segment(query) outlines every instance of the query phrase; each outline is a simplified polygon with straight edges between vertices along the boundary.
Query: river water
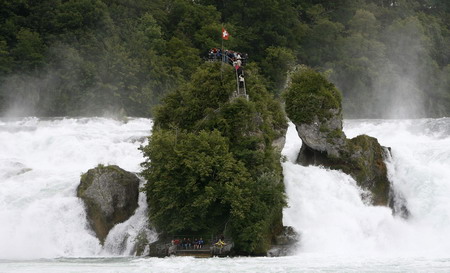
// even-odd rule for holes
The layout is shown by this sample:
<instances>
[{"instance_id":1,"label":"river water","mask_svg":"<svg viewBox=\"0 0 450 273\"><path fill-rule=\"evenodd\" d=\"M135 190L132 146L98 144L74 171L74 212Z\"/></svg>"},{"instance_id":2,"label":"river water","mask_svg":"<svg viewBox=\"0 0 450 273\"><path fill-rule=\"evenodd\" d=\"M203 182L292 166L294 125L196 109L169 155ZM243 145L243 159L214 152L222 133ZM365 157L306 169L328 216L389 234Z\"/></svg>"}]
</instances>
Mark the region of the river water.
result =
<instances>
[{"instance_id":1,"label":"river water","mask_svg":"<svg viewBox=\"0 0 450 273\"><path fill-rule=\"evenodd\" d=\"M140 195L140 206L131 219L115 227L107 238L105 246L101 246L87 226L83 205L75 195L81 173L99 164L116 164L129 171L138 172L143 159L138 147L146 142L145 136L149 135L152 123L149 119L130 119L126 122L103 118L72 118L52 119L24 118L14 120L0 119L0 272L188 272L199 271L232 272L450 272L450 119L392 120L345 120L344 128L348 138L364 133L378 138L381 144L392 148L392 159L388 159L388 169L395 196L408 207L410 214L408 220L393 214L390 209L370 206L361 196L362 190L358 188L352 178L340 172L317 167L302 167L294 163L301 143L293 127L289 128L287 140L283 153L287 159L283 164L289 207L284 210L284 222L301 233L301 240L292 256L276 258L250 258L246 257L201 259L189 258L133 258L133 244L138 234L143 233L153 239L156 235L146 227L145 216L146 211L145 196Z\"/></svg>"}]
</instances>

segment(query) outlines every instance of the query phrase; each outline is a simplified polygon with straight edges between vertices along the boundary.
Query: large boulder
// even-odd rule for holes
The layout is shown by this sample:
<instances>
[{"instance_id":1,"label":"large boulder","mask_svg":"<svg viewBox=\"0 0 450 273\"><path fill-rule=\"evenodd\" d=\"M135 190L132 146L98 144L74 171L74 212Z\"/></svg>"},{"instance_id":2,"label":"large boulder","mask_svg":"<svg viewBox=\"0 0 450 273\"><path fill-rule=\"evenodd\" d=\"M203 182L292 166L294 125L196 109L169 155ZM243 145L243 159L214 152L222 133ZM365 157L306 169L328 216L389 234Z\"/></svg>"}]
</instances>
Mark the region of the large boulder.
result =
<instances>
[{"instance_id":1,"label":"large boulder","mask_svg":"<svg viewBox=\"0 0 450 273\"><path fill-rule=\"evenodd\" d=\"M296 128L299 135L305 145L310 148L316 151L325 152L329 155L337 157L339 155L339 151L346 145L346 138L342 131L342 116L339 109L330 109L330 118L319 120L318 116L314 116L312 123L296 123Z\"/></svg>"},{"instance_id":2,"label":"large boulder","mask_svg":"<svg viewBox=\"0 0 450 273\"><path fill-rule=\"evenodd\" d=\"M298 158L298 163L305 165L322 165L331 169L340 170L352 176L361 188L367 190L370 194L362 197L369 197L374 205L389 205L389 201L390 183L387 176L387 169L384 161L388 153L388 149L382 146L378 143L377 139L366 135L361 135L351 139L346 139L345 145L339 150L337 156L331 156L325 152L318 151L311 148L303 143Z\"/></svg>"},{"instance_id":3,"label":"large boulder","mask_svg":"<svg viewBox=\"0 0 450 273\"><path fill-rule=\"evenodd\" d=\"M119 223L126 221L129 217L133 215L135 210L138 206L139 182L139 178L134 174L126 171L116 166L103 166L99 165L98 167L88 170L88 172L82 175L80 183L77 189L77 197L81 198L84 202L86 207L88 221L98 238L102 244L113 226Z\"/></svg>"},{"instance_id":4,"label":"large boulder","mask_svg":"<svg viewBox=\"0 0 450 273\"><path fill-rule=\"evenodd\" d=\"M347 139L342 129L342 116L341 95L334 85L326 80L324 76L310 69L303 68L294 74L285 95L286 103L286 111L289 117L295 125L299 136L302 140L302 146L298 158L298 162L303 165L321 165L333 169L341 170L354 178L360 187L368 191L374 205L389 205L390 184L387 175L387 169L384 161L389 152L387 148L380 145L376 138L365 135L358 136L352 139Z\"/></svg>"}]
</instances>

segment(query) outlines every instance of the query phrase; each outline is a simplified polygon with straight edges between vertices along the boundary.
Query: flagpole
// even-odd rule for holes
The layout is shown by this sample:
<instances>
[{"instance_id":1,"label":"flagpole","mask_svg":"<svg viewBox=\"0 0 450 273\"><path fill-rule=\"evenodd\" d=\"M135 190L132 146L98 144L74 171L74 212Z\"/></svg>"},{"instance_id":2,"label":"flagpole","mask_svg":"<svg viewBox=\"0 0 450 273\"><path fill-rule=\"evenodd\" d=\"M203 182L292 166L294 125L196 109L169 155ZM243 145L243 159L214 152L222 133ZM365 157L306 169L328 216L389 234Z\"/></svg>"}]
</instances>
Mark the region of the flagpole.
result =
<instances>
[{"instance_id":1,"label":"flagpole","mask_svg":"<svg viewBox=\"0 0 450 273\"><path fill-rule=\"evenodd\" d=\"M224 28L222 23L221 37L221 41L222 39L221 44L222 42L221 49L221 60L222 58L221 63L221 80L223 80L223 70L224 56L224 52L223 45L224 43L223 34Z\"/></svg>"},{"instance_id":2,"label":"flagpole","mask_svg":"<svg viewBox=\"0 0 450 273\"><path fill-rule=\"evenodd\" d=\"M224 39L223 35L224 27L222 23L221 39L222 41L222 46L221 50L222 54L222 64L224 61L224 47L223 49L224 45L223 47L224 41L223 43Z\"/></svg>"}]
</instances>

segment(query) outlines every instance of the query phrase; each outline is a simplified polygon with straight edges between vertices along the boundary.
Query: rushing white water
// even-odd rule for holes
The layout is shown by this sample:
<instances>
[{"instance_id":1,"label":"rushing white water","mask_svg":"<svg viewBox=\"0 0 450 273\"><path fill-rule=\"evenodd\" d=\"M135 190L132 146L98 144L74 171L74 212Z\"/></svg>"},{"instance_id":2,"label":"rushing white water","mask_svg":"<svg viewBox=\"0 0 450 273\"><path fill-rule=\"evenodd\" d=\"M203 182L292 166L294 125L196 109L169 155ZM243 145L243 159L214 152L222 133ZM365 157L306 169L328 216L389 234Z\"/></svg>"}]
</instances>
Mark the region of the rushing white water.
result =
<instances>
[{"instance_id":1,"label":"rushing white water","mask_svg":"<svg viewBox=\"0 0 450 273\"><path fill-rule=\"evenodd\" d=\"M88 227L83 203L76 197L76 190L82 173L100 164L116 164L129 171L138 172L142 156L138 149L150 132L151 121L144 119L132 119L126 123L104 118L50 119L27 118L19 120L0 120L0 258L30 258L130 254L132 241L140 230L144 229L146 204L144 196L140 196L140 206L132 218L113 229L103 248Z\"/></svg>"},{"instance_id":2,"label":"rushing white water","mask_svg":"<svg viewBox=\"0 0 450 273\"><path fill-rule=\"evenodd\" d=\"M450 241L450 119L445 119L434 120L374 121L354 120L346 121L344 129L349 138L364 133L377 137L382 145L391 147L393 157L388 164L388 171L395 193L405 199L410 216L407 220L392 214L390 209L383 207L376 207L365 204L360 197L361 191L351 177L340 172L328 170L320 167L304 167L294 164L300 142L294 127L290 126L288 140L284 152L288 158L288 162L284 163L284 172L290 207L285 210L284 219L286 224L294 226L302 235L302 241L299 247L299 253L329 253L343 255L390 255L406 257L418 256L435 257L449 257Z\"/></svg>"},{"instance_id":3,"label":"rushing white water","mask_svg":"<svg viewBox=\"0 0 450 273\"><path fill-rule=\"evenodd\" d=\"M389 208L372 206L361 201L361 191L351 177L340 172L317 167L302 167L294 163L301 145L293 126L289 128L287 140L283 153L287 159L283 164L289 206L284 212L285 225L292 225L302 236L295 255L289 257L271 258L196 259L188 258L145 259L126 256L132 254L133 241L141 230L155 236L145 228L145 196L140 195L140 206L133 217L113 228L103 248L87 226L83 204L75 195L81 173L99 164L116 164L127 170L135 172L140 170L139 163L144 160L137 148L144 143L152 125L149 119L132 119L127 123L101 118L73 118L46 120L34 118L13 121L0 119L0 272L190 272L195 271L234 272L449 272L450 263L450 119L408 120L345 120L345 132L349 138L364 133L378 138L382 145L391 147L393 158L388 164L389 175L396 193L404 200L410 213L408 220L394 215ZM25 258L25 261L5 260L10 258Z\"/></svg>"}]
</instances>

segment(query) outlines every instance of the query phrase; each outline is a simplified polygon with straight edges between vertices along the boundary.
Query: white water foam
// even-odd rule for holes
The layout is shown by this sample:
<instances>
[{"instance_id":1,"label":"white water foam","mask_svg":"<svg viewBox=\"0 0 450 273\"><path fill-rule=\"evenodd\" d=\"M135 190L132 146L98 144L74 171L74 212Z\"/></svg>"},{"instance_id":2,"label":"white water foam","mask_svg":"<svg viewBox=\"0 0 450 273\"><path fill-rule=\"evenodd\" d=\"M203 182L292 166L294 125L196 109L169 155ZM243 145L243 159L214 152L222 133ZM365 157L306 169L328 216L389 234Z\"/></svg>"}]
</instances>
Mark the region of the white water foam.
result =
<instances>
[{"instance_id":1,"label":"white water foam","mask_svg":"<svg viewBox=\"0 0 450 273\"><path fill-rule=\"evenodd\" d=\"M115 225L109 233L105 241L103 250L101 255L106 256L113 254L114 255L134 255L136 251L135 248L135 244L139 238L144 236L148 242L157 241L157 234L152 230L148 228L147 217L148 219L147 206L147 202L145 194L141 192L139 195L139 206L133 216L125 222ZM143 186L144 181L142 178L141 182L141 186Z\"/></svg>"},{"instance_id":2,"label":"white water foam","mask_svg":"<svg viewBox=\"0 0 450 273\"><path fill-rule=\"evenodd\" d=\"M192 259L96 259L56 259L26 263L0 262L0 272L61 272L61 269L71 268L73 272L107 272L116 271L118 265L122 272L192 272L193 268L223 272L252 272L264 270L268 272L328 272L332 271L361 272L424 272L429 265L434 272L445 272L450 262L450 206L450 167L450 119L433 120L373 121L345 121L345 131L349 138L364 133L377 137L382 145L392 147L393 160L387 164L394 189L403 196L410 212L410 218L406 220L392 214L389 208L366 205L360 198L361 191L352 178L340 172L317 167L302 167L294 163L301 143L293 126L289 128L286 146L283 152L288 161L283 164L289 207L284 210L284 223L294 227L303 235L297 251L298 256L272 259L211 259L206 262ZM144 160L138 149L150 132L151 121L147 119L132 119L127 123L101 118L82 118L47 120L30 118L14 121L0 120L0 258L91 257L132 254L133 242L145 225L145 196L140 196L140 207L132 218L113 228L102 248L87 226L83 205L75 196L81 173L99 164L116 164L129 171L140 171L139 163Z\"/></svg>"},{"instance_id":3,"label":"white water foam","mask_svg":"<svg viewBox=\"0 0 450 273\"><path fill-rule=\"evenodd\" d=\"M76 190L82 173L100 164L115 164L129 171L138 172L143 158L138 148L150 133L151 121L147 119L130 119L127 123L103 118L70 118L45 120L36 118L26 118L18 120L0 120L0 258L31 258L106 255L122 254L129 255L131 242L123 244L121 249L111 247L117 241L124 241L123 236L128 236L127 241L133 240L136 235L145 225L144 216L146 208L143 195L140 199L140 207L132 219L116 228L121 232L111 232L112 238L108 238L104 249L88 227L83 203L76 196Z\"/></svg>"},{"instance_id":4,"label":"white water foam","mask_svg":"<svg viewBox=\"0 0 450 273\"><path fill-rule=\"evenodd\" d=\"M351 177L338 171L333 171L318 167L304 167L294 164L300 141L292 124L289 129L287 143L283 152L289 160L283 164L286 188L289 200L289 207L284 212L284 221L286 225L292 225L303 236L297 253L326 253L335 255L373 255L407 257L418 256L425 257L449 257L450 246L450 119L441 120L371 121L346 121L344 129L349 138L363 133L377 137L382 145L392 147L393 162L388 162L388 171L394 190L405 199L410 216L407 220L392 214L390 209L383 207L376 207L365 204L360 197L361 191Z\"/></svg>"}]
</instances>

